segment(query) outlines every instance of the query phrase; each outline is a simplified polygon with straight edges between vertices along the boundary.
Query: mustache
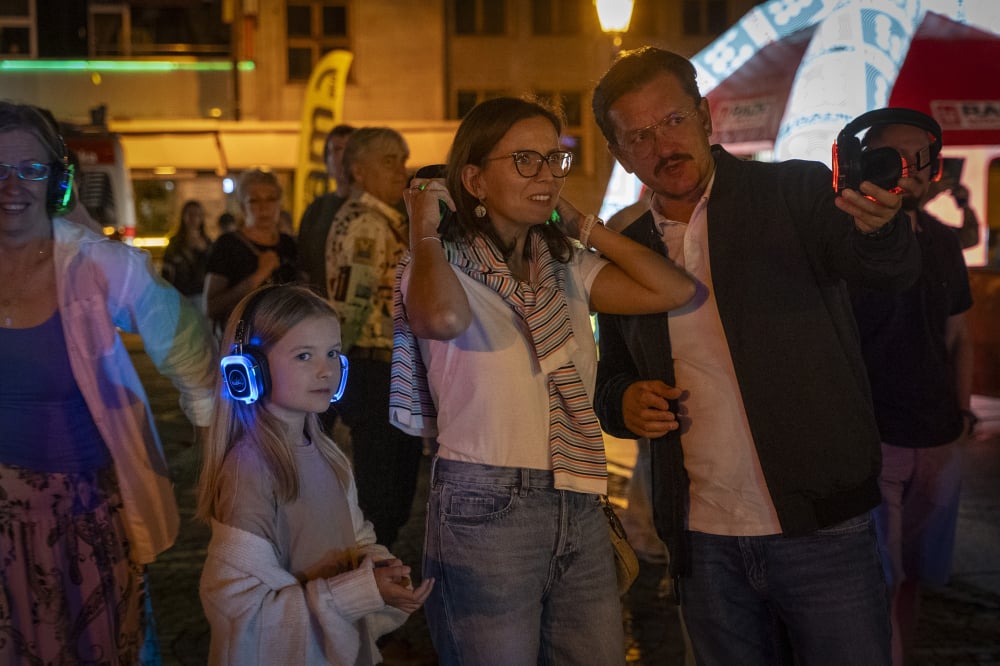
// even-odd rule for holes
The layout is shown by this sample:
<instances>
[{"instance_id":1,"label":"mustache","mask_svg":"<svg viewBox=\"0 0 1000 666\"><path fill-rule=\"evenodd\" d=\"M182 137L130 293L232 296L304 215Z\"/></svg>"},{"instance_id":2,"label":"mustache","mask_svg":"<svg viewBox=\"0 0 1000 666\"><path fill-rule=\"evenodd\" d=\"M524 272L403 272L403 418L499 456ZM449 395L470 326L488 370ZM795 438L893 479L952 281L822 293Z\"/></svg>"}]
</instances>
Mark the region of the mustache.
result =
<instances>
[{"instance_id":1,"label":"mustache","mask_svg":"<svg viewBox=\"0 0 1000 666\"><path fill-rule=\"evenodd\" d=\"M683 161L689 161L693 159L693 155L682 153L674 153L663 157L658 160L654 171L657 175L661 171Z\"/></svg>"}]
</instances>

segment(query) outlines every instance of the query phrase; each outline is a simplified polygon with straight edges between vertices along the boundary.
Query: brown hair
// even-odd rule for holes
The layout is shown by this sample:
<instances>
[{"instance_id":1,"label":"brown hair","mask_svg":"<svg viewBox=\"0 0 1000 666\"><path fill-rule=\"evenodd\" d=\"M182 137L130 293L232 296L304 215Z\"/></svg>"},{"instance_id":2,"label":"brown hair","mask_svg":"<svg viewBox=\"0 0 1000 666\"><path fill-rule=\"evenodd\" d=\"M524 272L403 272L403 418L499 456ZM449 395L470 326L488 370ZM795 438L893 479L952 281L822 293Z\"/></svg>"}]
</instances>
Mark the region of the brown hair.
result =
<instances>
[{"instance_id":1,"label":"brown hair","mask_svg":"<svg viewBox=\"0 0 1000 666\"><path fill-rule=\"evenodd\" d=\"M469 164L483 167L490 152L514 125L522 120L538 117L544 118L550 122L558 134L562 133L563 123L560 112L534 100L509 97L500 97L482 102L469 111L458 128L450 151L445 175L448 189L456 205L456 214L442 230L442 237L450 241L463 242L482 235L493 243L507 258L514 249L505 246L488 217L477 218L473 211L480 201L466 190L462 182L462 169ZM539 224L532 228L531 233L542 233L552 255L565 262L572 256L572 245L563 231L555 225ZM525 243L525 251L529 251L530 243Z\"/></svg>"},{"instance_id":2,"label":"brown hair","mask_svg":"<svg viewBox=\"0 0 1000 666\"><path fill-rule=\"evenodd\" d=\"M279 199L282 195L283 189L279 181L273 172L254 169L243 173L240 177L236 189L237 197L241 205L245 205L249 192L250 187L256 184L264 184L269 185L276 189Z\"/></svg>"},{"instance_id":3,"label":"brown hair","mask_svg":"<svg viewBox=\"0 0 1000 666\"><path fill-rule=\"evenodd\" d=\"M621 52L610 68L601 79L595 88L592 100L592 108L595 119L607 142L614 147L618 145L616 129L609 116L611 106L624 95L645 85L663 73L671 73L677 78L686 94L688 94L696 104L700 103L702 98L697 85L695 68L689 60L678 54L651 46L646 46L638 49Z\"/></svg>"}]
</instances>

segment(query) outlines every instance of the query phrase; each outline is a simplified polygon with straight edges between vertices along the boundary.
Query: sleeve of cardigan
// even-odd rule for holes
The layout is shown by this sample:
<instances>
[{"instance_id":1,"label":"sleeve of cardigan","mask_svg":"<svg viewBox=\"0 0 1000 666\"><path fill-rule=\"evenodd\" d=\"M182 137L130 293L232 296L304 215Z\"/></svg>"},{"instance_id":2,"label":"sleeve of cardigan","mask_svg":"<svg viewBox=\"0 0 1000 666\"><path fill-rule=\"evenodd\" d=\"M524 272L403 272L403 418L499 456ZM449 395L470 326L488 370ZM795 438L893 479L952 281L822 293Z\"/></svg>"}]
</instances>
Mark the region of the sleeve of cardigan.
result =
<instances>
[{"instance_id":1,"label":"sleeve of cardigan","mask_svg":"<svg viewBox=\"0 0 1000 666\"><path fill-rule=\"evenodd\" d=\"M829 169L823 164L793 160L780 166L780 188L804 243L809 247L818 264L817 270L856 285L882 290L899 291L913 283L919 274L921 265L919 249L906 214L901 209L890 223L885 234L865 235L856 229L853 219L835 207L834 200L837 196L829 184Z\"/></svg>"},{"instance_id":2,"label":"sleeve of cardigan","mask_svg":"<svg viewBox=\"0 0 1000 666\"><path fill-rule=\"evenodd\" d=\"M215 365L215 343L204 316L171 285L156 273L148 253L117 243L96 246L95 251L103 253L106 260L128 268L124 271L119 268L118 275L124 278L111 285L114 294L108 303L117 310L113 313L116 324L126 331L140 333L147 354L161 374L169 379L180 393L180 404L187 418L196 426L208 426L213 409L217 371Z\"/></svg>"},{"instance_id":3,"label":"sleeve of cardigan","mask_svg":"<svg viewBox=\"0 0 1000 666\"><path fill-rule=\"evenodd\" d=\"M281 653L291 660L283 663L302 663L311 646L333 644L354 652L359 641L355 621L385 608L372 574L370 558L358 569L327 579L321 578L302 583L279 565L269 542L255 535L218 523L213 523L213 534L200 583L200 596L212 629L213 653L221 645L229 663L241 663L241 656L272 654ZM276 632L280 632L281 641L275 641Z\"/></svg>"}]
</instances>

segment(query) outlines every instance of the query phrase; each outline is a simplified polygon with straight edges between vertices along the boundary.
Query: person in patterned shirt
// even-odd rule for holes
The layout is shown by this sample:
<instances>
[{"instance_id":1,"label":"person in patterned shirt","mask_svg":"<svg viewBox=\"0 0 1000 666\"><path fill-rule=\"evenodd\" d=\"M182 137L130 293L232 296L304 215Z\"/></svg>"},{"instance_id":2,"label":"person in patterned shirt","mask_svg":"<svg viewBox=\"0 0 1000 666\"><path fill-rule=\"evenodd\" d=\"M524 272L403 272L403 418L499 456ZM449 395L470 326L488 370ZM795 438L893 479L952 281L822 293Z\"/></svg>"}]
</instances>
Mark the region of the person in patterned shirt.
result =
<instances>
[{"instance_id":1,"label":"person in patterned shirt","mask_svg":"<svg viewBox=\"0 0 1000 666\"><path fill-rule=\"evenodd\" d=\"M327 294L341 321L344 348L351 362L350 386L337 412L351 431L354 466L361 508L373 523L379 542L390 548L409 517L422 450L421 439L401 432L389 424L388 405L392 348L392 303L395 268L407 248L408 232L406 218L398 208L409 179L405 165L410 153L405 140L397 131L384 127L365 127L353 132L344 150L343 160L350 196L336 214L326 242Z\"/></svg>"}]
</instances>

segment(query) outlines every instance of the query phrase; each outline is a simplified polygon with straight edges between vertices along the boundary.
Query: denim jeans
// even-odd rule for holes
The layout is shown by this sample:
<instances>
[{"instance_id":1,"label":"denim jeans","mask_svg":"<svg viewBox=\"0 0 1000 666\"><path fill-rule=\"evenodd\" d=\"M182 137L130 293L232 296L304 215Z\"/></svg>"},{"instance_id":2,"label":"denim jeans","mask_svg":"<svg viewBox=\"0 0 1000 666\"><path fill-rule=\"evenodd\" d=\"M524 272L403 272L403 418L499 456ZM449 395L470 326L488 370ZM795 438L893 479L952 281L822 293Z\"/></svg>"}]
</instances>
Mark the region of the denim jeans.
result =
<instances>
[{"instance_id":1,"label":"denim jeans","mask_svg":"<svg viewBox=\"0 0 1000 666\"><path fill-rule=\"evenodd\" d=\"M891 663L888 593L870 516L865 514L806 536L728 537L691 532L692 562L691 576L680 579L682 611L699 665L719 666L793 664L800 666L877 666Z\"/></svg>"},{"instance_id":2,"label":"denim jeans","mask_svg":"<svg viewBox=\"0 0 1000 666\"><path fill-rule=\"evenodd\" d=\"M880 478L882 501L874 513L874 522L889 586L895 588L906 580L944 586L950 577L957 525L962 471L962 449L960 440L945 445L925 448L906 448L882 444L883 463Z\"/></svg>"},{"instance_id":3,"label":"denim jeans","mask_svg":"<svg viewBox=\"0 0 1000 666\"><path fill-rule=\"evenodd\" d=\"M596 495L553 489L552 472L475 464L435 459L428 508L422 577L435 577L436 584L424 608L434 644L442 666L561 664L606 666L625 663L622 609L617 588L608 524Z\"/></svg>"}]
</instances>

